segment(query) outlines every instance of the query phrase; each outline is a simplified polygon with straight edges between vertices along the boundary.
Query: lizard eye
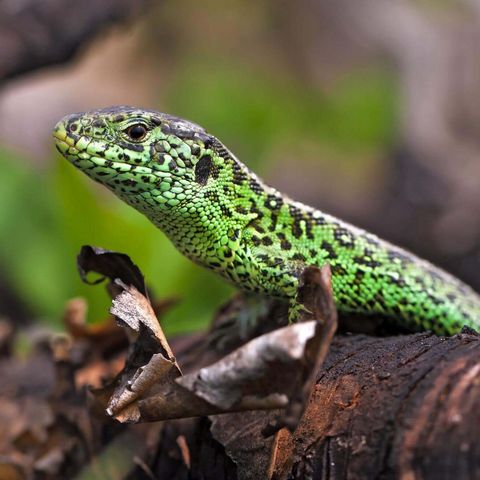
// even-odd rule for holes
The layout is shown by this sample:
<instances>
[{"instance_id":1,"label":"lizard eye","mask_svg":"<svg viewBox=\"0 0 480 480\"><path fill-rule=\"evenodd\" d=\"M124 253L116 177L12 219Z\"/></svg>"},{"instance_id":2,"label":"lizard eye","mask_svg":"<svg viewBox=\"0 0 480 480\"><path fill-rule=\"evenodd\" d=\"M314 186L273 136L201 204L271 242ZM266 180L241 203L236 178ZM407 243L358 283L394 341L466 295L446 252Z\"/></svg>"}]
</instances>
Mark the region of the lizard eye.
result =
<instances>
[{"instance_id":1,"label":"lizard eye","mask_svg":"<svg viewBox=\"0 0 480 480\"><path fill-rule=\"evenodd\" d=\"M137 142L142 140L146 135L148 131L146 126L144 124L138 123L139 124L134 124L127 127L124 131L129 138L133 141Z\"/></svg>"}]
</instances>

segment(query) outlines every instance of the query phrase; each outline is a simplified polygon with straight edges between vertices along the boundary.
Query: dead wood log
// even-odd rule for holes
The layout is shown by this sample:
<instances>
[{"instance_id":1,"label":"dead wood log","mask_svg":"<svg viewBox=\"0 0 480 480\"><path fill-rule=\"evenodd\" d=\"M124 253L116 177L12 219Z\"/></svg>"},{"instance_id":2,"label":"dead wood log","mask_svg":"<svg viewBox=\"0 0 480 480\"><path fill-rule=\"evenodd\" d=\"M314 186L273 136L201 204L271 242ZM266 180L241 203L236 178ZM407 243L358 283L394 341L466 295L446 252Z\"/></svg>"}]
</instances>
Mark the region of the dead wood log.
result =
<instances>
[{"instance_id":1,"label":"dead wood log","mask_svg":"<svg viewBox=\"0 0 480 480\"><path fill-rule=\"evenodd\" d=\"M333 341L325 363L317 374L317 383L303 418L293 434L284 429L273 437L263 438L261 431L274 413L259 412L235 413L193 420L183 424L169 423L162 439L162 451L179 450L178 439L184 437L189 453L189 471L193 478L256 479L260 478L369 479L381 478L424 479L471 479L480 477L480 446L477 440L480 424L480 337L473 334L460 334L450 338L443 338L424 333L412 335L379 338L362 335L337 336ZM172 467L172 458L161 454L150 467L160 479ZM171 344L179 362L183 363L191 347L187 337ZM176 460L178 468L186 468L180 452Z\"/></svg>"}]
</instances>

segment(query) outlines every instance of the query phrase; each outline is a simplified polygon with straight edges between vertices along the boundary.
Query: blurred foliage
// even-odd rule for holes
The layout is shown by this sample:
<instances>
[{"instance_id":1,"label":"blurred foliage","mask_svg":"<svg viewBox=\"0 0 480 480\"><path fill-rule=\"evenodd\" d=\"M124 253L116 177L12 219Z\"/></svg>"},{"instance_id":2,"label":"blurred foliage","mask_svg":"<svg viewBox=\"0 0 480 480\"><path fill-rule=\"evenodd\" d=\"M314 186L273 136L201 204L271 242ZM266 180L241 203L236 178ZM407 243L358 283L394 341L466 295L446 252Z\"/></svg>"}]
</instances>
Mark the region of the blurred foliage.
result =
<instances>
[{"instance_id":1,"label":"blurred foliage","mask_svg":"<svg viewBox=\"0 0 480 480\"><path fill-rule=\"evenodd\" d=\"M394 132L395 89L390 74L385 71L368 71L361 69L337 81L335 87L327 93L322 93L318 88L303 85L296 79L225 65L218 65L212 60L210 65L203 58L201 63L189 62L181 69L166 100L166 106L179 115L197 121L223 140L228 139L234 144L233 151L242 151L242 157L248 159L248 163L260 161L266 152L278 141L295 141L299 143L309 140L329 146L346 155L353 153L383 149L391 142Z\"/></svg>"},{"instance_id":2,"label":"blurred foliage","mask_svg":"<svg viewBox=\"0 0 480 480\"><path fill-rule=\"evenodd\" d=\"M41 172L28 170L24 161L11 153L0 151L0 166L2 173L2 187L0 193L0 262L20 297L26 301L34 312L58 327L64 301L74 296L87 296L90 306L90 320L96 320L105 317L108 301L104 288L82 285L76 270L75 257L82 244L90 244L127 253L137 263L158 296L177 296L183 300L166 316L165 325L169 333L194 329L207 325L214 309L228 297L232 289L216 276L194 265L177 253L164 236L139 214L93 183L56 155L49 168ZM265 172L270 165L261 162L272 151L278 151L278 144L285 146L285 154L294 158L296 145L306 141L318 143L336 151L341 158L350 161L360 152L378 152L391 142L394 132L395 102L396 94L393 80L383 71L359 72L339 80L328 92L305 86L298 80L261 71L253 71L226 63L220 65L212 59L187 58L176 70L175 79L159 101L158 108L196 121L223 140L238 156L255 169Z\"/></svg>"}]
</instances>

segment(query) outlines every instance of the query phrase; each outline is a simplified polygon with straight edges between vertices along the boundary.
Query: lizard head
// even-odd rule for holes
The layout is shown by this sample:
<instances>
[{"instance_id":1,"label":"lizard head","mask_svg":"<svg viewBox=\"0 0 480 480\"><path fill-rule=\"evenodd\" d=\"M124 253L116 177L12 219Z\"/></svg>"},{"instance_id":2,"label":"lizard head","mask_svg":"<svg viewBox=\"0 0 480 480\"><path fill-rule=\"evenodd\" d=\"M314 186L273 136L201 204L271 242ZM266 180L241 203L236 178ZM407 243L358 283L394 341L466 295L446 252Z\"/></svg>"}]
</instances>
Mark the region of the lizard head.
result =
<instances>
[{"instance_id":1,"label":"lizard head","mask_svg":"<svg viewBox=\"0 0 480 480\"><path fill-rule=\"evenodd\" d=\"M252 195L264 189L262 182L230 153L222 143L199 126L188 121L158 112L129 107L112 107L104 109L67 116L56 125L53 133L57 149L76 167L93 179L107 187L123 200L142 213L165 232L180 250L195 261L217 268L219 256L224 255L226 261L233 261L231 251L239 246L241 229L259 214L252 211L257 207L252 202Z\"/></svg>"},{"instance_id":2,"label":"lizard head","mask_svg":"<svg viewBox=\"0 0 480 480\"><path fill-rule=\"evenodd\" d=\"M223 156L227 151L220 142L201 127L191 122L162 113L130 107L111 107L105 109L70 115L64 118L56 125L53 133L57 148L71 163L93 179L107 187L120 197L157 223L170 212L194 213L196 204L200 201L199 194L210 189L222 172L226 173Z\"/></svg>"}]
</instances>

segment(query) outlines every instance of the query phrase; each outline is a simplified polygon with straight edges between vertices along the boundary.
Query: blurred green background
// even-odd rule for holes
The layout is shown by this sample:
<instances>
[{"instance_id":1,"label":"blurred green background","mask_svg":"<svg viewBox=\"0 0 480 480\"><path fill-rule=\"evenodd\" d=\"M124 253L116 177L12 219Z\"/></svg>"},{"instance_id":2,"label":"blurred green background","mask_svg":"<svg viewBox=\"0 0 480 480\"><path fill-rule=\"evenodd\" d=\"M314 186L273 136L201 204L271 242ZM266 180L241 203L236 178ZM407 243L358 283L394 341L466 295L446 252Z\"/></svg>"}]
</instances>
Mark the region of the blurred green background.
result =
<instances>
[{"instance_id":1,"label":"blurred green background","mask_svg":"<svg viewBox=\"0 0 480 480\"><path fill-rule=\"evenodd\" d=\"M75 170L54 151L49 130L60 117L68 113L114 104L133 104L153 108L193 120L221 139L238 157L276 187L298 199L326 209L410 247L473 281L461 262L478 267L478 231L462 233L453 246L442 241L444 224L453 214L445 205L459 208L455 193L463 188L462 179L449 182L435 177L436 165L443 161L442 152L449 151L449 162L463 162L455 154L455 144L446 134L441 138L450 141L450 150L434 142L443 128L430 124L431 132L423 132L422 106L434 100L423 97L422 83L432 65L408 59L409 40L415 44L420 33L387 27L375 16L364 26L369 7L389 19L389 6L374 7L371 2L331 5L326 2L225 2L211 0L201 4L191 1L156 3L130 25L112 27L83 50L72 63L11 81L0 93L0 277L11 301L32 318L59 329L65 300L79 295L88 298L90 322L105 318L110 302L103 288L83 285L76 271L75 256L84 243L127 253L139 265L158 297L177 296L182 301L168 313L163 323L168 334L206 327L214 312L234 291L219 278L185 260L147 220ZM453 2L433 6L426 2L404 2L410 15L415 14L444 36L451 30L449 18L454 18L454 26L471 24L469 14L451 16ZM15 317L15 306L3 313Z\"/></svg>"}]
</instances>

